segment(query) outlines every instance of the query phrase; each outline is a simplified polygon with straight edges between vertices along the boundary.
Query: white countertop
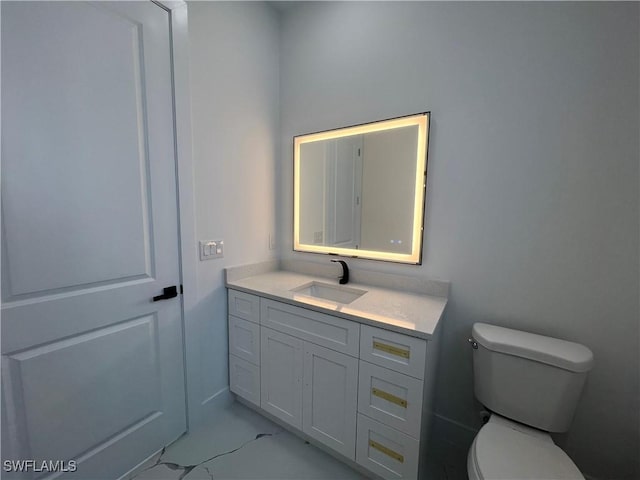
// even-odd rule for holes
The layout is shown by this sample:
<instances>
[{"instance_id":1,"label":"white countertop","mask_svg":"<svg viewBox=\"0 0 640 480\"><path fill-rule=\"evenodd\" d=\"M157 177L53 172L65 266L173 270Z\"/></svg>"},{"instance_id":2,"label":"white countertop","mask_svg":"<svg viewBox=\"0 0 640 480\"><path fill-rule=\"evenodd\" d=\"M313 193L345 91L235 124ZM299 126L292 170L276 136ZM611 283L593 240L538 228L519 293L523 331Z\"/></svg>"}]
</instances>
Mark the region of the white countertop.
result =
<instances>
[{"instance_id":1,"label":"white countertop","mask_svg":"<svg viewBox=\"0 0 640 480\"><path fill-rule=\"evenodd\" d=\"M437 331L447 303L447 298L400 291L349 282L346 287L366 290L365 294L348 304L344 304L300 294L291 290L313 281L338 285L338 280L280 270L260 273L239 279L227 280L226 287L321 312L330 314L361 323L383 328L423 339L431 339Z\"/></svg>"}]
</instances>

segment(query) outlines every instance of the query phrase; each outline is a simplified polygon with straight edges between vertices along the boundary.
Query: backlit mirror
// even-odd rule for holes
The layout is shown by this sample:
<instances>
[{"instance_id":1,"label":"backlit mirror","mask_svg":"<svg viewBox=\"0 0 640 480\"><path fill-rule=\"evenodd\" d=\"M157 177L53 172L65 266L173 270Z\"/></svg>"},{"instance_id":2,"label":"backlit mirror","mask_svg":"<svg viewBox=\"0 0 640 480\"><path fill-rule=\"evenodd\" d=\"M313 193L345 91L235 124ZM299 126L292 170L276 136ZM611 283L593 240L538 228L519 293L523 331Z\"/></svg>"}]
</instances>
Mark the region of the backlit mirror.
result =
<instances>
[{"instance_id":1,"label":"backlit mirror","mask_svg":"<svg viewBox=\"0 0 640 480\"><path fill-rule=\"evenodd\" d=\"M428 144L429 112L420 114L294 137L294 250L299 251L340 255L415 264L421 264L422 239Z\"/></svg>"}]
</instances>

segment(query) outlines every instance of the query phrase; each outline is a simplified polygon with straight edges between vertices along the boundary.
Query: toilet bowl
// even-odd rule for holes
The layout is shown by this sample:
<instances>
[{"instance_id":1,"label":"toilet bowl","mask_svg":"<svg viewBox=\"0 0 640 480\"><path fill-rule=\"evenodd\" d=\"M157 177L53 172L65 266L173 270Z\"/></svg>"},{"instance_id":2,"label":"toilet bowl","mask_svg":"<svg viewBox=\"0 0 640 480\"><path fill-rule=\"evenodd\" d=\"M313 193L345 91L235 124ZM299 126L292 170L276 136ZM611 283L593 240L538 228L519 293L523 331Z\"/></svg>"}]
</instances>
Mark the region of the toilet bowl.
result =
<instances>
[{"instance_id":1,"label":"toilet bowl","mask_svg":"<svg viewBox=\"0 0 640 480\"><path fill-rule=\"evenodd\" d=\"M512 421L492 413L488 423L483 426L475 438L468 454L467 461L469 480L563 480L567 479L584 480L584 477L576 466L566 453L555 444L548 433Z\"/></svg>"},{"instance_id":2,"label":"toilet bowl","mask_svg":"<svg viewBox=\"0 0 640 480\"><path fill-rule=\"evenodd\" d=\"M564 451L554 444L549 432L564 432L569 429L587 374L593 366L593 354L587 347L572 342L487 324L475 323L469 343L473 348L474 392L477 399L492 413L488 422L480 429L469 451L467 459L468 475L471 480L535 480L584 479L578 468Z\"/></svg>"}]
</instances>

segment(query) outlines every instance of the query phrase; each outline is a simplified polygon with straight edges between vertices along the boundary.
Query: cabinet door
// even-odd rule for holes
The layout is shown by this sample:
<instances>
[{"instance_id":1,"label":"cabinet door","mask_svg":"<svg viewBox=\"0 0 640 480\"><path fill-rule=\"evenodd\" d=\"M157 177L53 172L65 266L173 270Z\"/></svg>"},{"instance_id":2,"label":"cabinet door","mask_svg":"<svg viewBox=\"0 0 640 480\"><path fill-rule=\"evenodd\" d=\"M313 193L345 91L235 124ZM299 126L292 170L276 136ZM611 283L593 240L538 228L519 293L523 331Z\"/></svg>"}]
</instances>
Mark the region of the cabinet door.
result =
<instances>
[{"instance_id":1,"label":"cabinet door","mask_svg":"<svg viewBox=\"0 0 640 480\"><path fill-rule=\"evenodd\" d=\"M263 327L261 331L261 407L266 411L297 428L302 430L302 387L303 365L303 341L288 335Z\"/></svg>"},{"instance_id":2,"label":"cabinet door","mask_svg":"<svg viewBox=\"0 0 640 480\"><path fill-rule=\"evenodd\" d=\"M258 406L260 406L260 367L246 361L233 355L229 355L229 366L230 388L232 392Z\"/></svg>"},{"instance_id":3,"label":"cabinet door","mask_svg":"<svg viewBox=\"0 0 640 480\"><path fill-rule=\"evenodd\" d=\"M357 401L358 359L306 342L304 346L303 426L303 432L351 459L355 459L356 421Z\"/></svg>"}]
</instances>

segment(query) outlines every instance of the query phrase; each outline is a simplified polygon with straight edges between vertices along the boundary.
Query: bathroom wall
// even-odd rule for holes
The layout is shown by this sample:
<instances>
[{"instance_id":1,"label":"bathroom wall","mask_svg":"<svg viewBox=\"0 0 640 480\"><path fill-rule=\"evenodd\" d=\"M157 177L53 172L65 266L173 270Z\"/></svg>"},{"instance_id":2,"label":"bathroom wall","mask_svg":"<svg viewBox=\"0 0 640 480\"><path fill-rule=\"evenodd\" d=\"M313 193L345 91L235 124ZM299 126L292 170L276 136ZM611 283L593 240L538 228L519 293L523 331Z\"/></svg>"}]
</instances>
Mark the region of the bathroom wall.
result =
<instances>
[{"instance_id":1,"label":"bathroom wall","mask_svg":"<svg viewBox=\"0 0 640 480\"><path fill-rule=\"evenodd\" d=\"M291 252L292 136L428 110L432 115L423 266L405 266L360 260L349 260L356 267L452 281L437 387L437 414L470 429L480 426L472 388L471 353L466 341L474 321L489 322L580 342L592 348L596 360L570 432L556 438L586 474L598 478L638 478L639 284L639 27L638 3L418 3L414 2L348 3L305 3L285 10L281 19L281 128L280 135L282 177L278 177L278 221L283 257L325 262L327 257Z\"/></svg>"},{"instance_id":2,"label":"bathroom wall","mask_svg":"<svg viewBox=\"0 0 640 480\"><path fill-rule=\"evenodd\" d=\"M278 80L279 51L278 15L269 5L258 2L188 2L191 80L193 153L195 176L196 231L198 240L224 240L224 258L198 262L197 274L198 306L186 314L187 330L187 358L189 405L192 423L203 416L216 398L224 397L228 387L226 296L223 279L223 267L267 260L275 256L275 250L269 250L269 233L275 233L275 179L279 172L278 157L279 105Z\"/></svg>"}]
</instances>

